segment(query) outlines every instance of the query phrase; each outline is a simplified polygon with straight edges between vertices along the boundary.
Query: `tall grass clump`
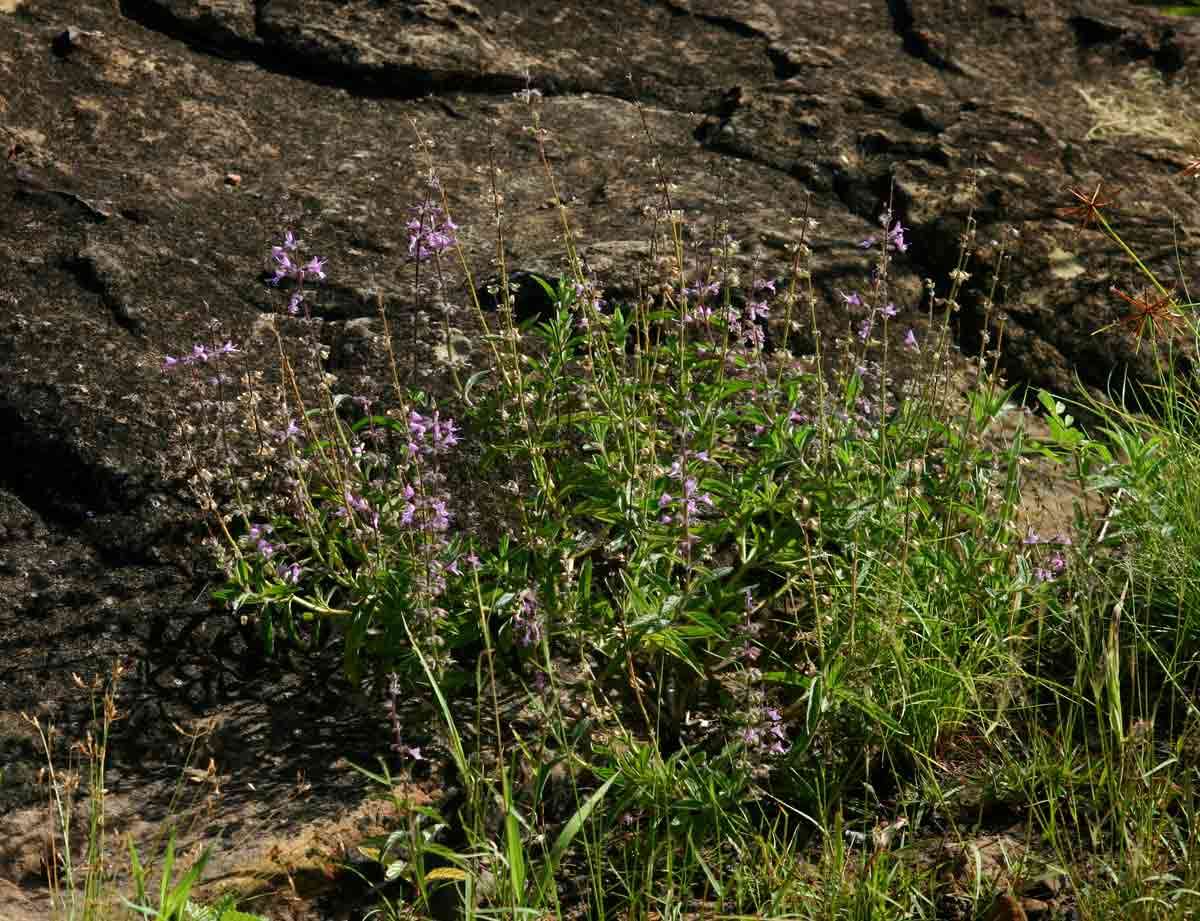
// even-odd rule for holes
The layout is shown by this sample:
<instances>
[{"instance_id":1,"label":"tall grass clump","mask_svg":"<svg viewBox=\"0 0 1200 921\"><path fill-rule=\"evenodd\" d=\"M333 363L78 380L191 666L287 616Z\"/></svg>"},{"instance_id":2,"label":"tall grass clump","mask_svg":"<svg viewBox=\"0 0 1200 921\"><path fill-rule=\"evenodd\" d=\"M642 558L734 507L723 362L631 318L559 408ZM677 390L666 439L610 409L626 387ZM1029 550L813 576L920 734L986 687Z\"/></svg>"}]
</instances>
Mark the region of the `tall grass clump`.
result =
<instances>
[{"instance_id":1,"label":"tall grass clump","mask_svg":"<svg viewBox=\"0 0 1200 921\"><path fill-rule=\"evenodd\" d=\"M546 182L562 217L563 269L539 280L547 310L523 320L504 258L502 190L494 185L497 277L479 285L434 167L408 226L415 356L419 313L442 318L441 336L453 355L452 323L473 323L485 359L438 391L396 345L407 330L379 304L389 379L371 392L339 393L311 306L328 267L289 232L269 252L282 307L268 331L275 377L236 373L237 344L199 344L164 368L190 376L198 431L190 481L210 515L228 582L218 595L260 636L264 654L338 647L350 687L383 702L389 754L365 773L404 819L394 832L363 847L380 865L381 912L480 916L608 916L969 917L1008 909L1180 918L1195 910L1193 669L1196 635L1194 387L1172 352L1163 357L1153 416L1092 402L1095 432L1083 432L1060 399L1041 395L1047 435L1003 428L1022 396L1000 378L1004 314L996 299L1009 245L981 246L967 217L957 266L918 303L899 303L890 281L911 234L887 201L863 250L870 280L827 305L817 296L810 263L818 222L801 213L785 265L751 264L724 222L686 227L659 166L647 230L656 271L626 303L609 303L588 265L549 165L536 91L524 92ZM1056 466L1092 498L1051 533L1037 533L1023 514L1024 469L1033 461ZM958 306L972 286L989 331L977 356L954 348ZM437 808L405 792L437 762L456 792ZM1191 323L1188 307L1173 301L1150 312ZM470 303L452 304L451 270L462 273ZM1083 214L1102 219L1093 196Z\"/></svg>"},{"instance_id":2,"label":"tall grass clump","mask_svg":"<svg viewBox=\"0 0 1200 921\"><path fill-rule=\"evenodd\" d=\"M194 890L212 852L209 846L176 877L176 836L185 825L182 781L175 787L158 840L142 844L143 854L131 837L123 842L113 832L107 785L112 759L110 748L123 715L117 703L127 668L116 662L107 673L87 681L73 674L75 686L90 697L91 718L74 741L64 747L67 741L54 723L37 716L23 715L42 747L46 762L39 778L48 795L42 863L48 887L52 921L114 921L118 919L150 918L154 921L263 921L262 917L237 910L237 895L229 894L210 904L194 899ZM127 884L133 885L132 899L123 896ZM161 859L156 853L166 843Z\"/></svg>"}]
</instances>

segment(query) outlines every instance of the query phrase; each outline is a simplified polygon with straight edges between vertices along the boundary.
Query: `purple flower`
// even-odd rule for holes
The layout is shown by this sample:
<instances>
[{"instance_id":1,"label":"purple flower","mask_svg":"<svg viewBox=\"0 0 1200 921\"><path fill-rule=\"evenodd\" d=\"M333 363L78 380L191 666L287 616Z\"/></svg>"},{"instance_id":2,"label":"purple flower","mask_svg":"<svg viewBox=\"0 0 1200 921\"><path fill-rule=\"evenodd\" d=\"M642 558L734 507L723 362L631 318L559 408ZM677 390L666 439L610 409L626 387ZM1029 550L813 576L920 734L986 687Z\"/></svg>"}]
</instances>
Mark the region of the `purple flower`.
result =
<instances>
[{"instance_id":1,"label":"purple flower","mask_svg":"<svg viewBox=\"0 0 1200 921\"><path fill-rule=\"evenodd\" d=\"M276 267L270 283L277 286L282 279L294 273L296 269L287 252L280 247L277 246L272 248L272 256L276 263Z\"/></svg>"},{"instance_id":2,"label":"purple flower","mask_svg":"<svg viewBox=\"0 0 1200 921\"><path fill-rule=\"evenodd\" d=\"M410 434L409 453L415 455L419 450L426 454L444 453L459 442L456 424L452 419L441 420L440 412L436 410L429 416L423 416L414 410L410 413L408 425Z\"/></svg>"},{"instance_id":3,"label":"purple flower","mask_svg":"<svg viewBox=\"0 0 1200 921\"><path fill-rule=\"evenodd\" d=\"M880 216L880 222L885 230L884 242L886 247L895 249L900 252L905 252L908 247L905 237L906 230L899 221L894 222L888 230L888 226L891 219L891 212L889 211ZM859 246L865 249L874 246L878 240L874 235L860 242Z\"/></svg>"},{"instance_id":4,"label":"purple flower","mask_svg":"<svg viewBox=\"0 0 1200 921\"><path fill-rule=\"evenodd\" d=\"M161 367L162 372L169 372L178 366L181 361L173 356L164 356Z\"/></svg>"},{"instance_id":5,"label":"purple flower","mask_svg":"<svg viewBox=\"0 0 1200 921\"><path fill-rule=\"evenodd\" d=\"M870 336L874 325L869 317L862 320L859 326L857 334L861 341L866 341Z\"/></svg>"},{"instance_id":6,"label":"purple flower","mask_svg":"<svg viewBox=\"0 0 1200 921\"><path fill-rule=\"evenodd\" d=\"M391 746L392 750L415 761L422 761L427 760L423 755L420 747L411 747L401 743L395 743Z\"/></svg>"},{"instance_id":7,"label":"purple flower","mask_svg":"<svg viewBox=\"0 0 1200 921\"><path fill-rule=\"evenodd\" d=\"M430 425L432 436L431 451L444 452L458 443L456 425L452 419L441 420L439 411L435 410L431 418L426 420Z\"/></svg>"},{"instance_id":8,"label":"purple flower","mask_svg":"<svg viewBox=\"0 0 1200 921\"><path fill-rule=\"evenodd\" d=\"M764 709L762 719L754 726L746 727L742 733L742 738L750 745L773 755L783 755L789 750L786 731L783 721L782 715L778 709L769 707Z\"/></svg>"},{"instance_id":9,"label":"purple flower","mask_svg":"<svg viewBox=\"0 0 1200 921\"><path fill-rule=\"evenodd\" d=\"M416 216L406 224L409 234L409 254L418 261L424 261L433 256L438 255L456 245L457 241L455 234L458 226L444 214L440 206L433 202L425 202L414 209Z\"/></svg>"},{"instance_id":10,"label":"purple flower","mask_svg":"<svg viewBox=\"0 0 1200 921\"><path fill-rule=\"evenodd\" d=\"M843 299L846 305L846 306L857 307L862 305L861 299L857 292L852 292L849 294L839 290L839 294Z\"/></svg>"},{"instance_id":11,"label":"purple flower","mask_svg":"<svg viewBox=\"0 0 1200 921\"><path fill-rule=\"evenodd\" d=\"M898 311L893 303L890 302L880 309L880 314L888 319L895 317Z\"/></svg>"},{"instance_id":12,"label":"purple flower","mask_svg":"<svg viewBox=\"0 0 1200 921\"><path fill-rule=\"evenodd\" d=\"M594 284L590 282L586 285L576 281L574 288L577 299L582 303L586 303L590 301L591 306L597 311L601 311L607 302L599 296L598 290Z\"/></svg>"},{"instance_id":13,"label":"purple flower","mask_svg":"<svg viewBox=\"0 0 1200 921\"><path fill-rule=\"evenodd\" d=\"M314 275L320 279L325 279L326 275L323 270L326 261L314 256L302 269L304 273Z\"/></svg>"},{"instance_id":14,"label":"purple flower","mask_svg":"<svg viewBox=\"0 0 1200 921\"><path fill-rule=\"evenodd\" d=\"M903 342L905 348L911 351L920 351L914 330L910 328L906 333Z\"/></svg>"},{"instance_id":15,"label":"purple flower","mask_svg":"<svg viewBox=\"0 0 1200 921\"><path fill-rule=\"evenodd\" d=\"M302 570L298 563L293 562L290 565L280 564L277 570L282 581L293 585L298 584Z\"/></svg>"},{"instance_id":16,"label":"purple flower","mask_svg":"<svg viewBox=\"0 0 1200 921\"><path fill-rule=\"evenodd\" d=\"M527 648L540 641L542 634L542 628L538 615L537 593L532 589L526 589L521 594L521 603L519 608L514 614L512 620L515 638L519 645Z\"/></svg>"},{"instance_id":17,"label":"purple flower","mask_svg":"<svg viewBox=\"0 0 1200 921\"><path fill-rule=\"evenodd\" d=\"M1055 551L1045 566L1037 567L1034 572L1035 581L1043 583L1055 581L1067 568L1067 561L1060 551Z\"/></svg>"},{"instance_id":18,"label":"purple flower","mask_svg":"<svg viewBox=\"0 0 1200 921\"><path fill-rule=\"evenodd\" d=\"M368 502L364 499L354 494L347 488L344 493L347 508L365 514L369 514L371 510Z\"/></svg>"}]
</instances>

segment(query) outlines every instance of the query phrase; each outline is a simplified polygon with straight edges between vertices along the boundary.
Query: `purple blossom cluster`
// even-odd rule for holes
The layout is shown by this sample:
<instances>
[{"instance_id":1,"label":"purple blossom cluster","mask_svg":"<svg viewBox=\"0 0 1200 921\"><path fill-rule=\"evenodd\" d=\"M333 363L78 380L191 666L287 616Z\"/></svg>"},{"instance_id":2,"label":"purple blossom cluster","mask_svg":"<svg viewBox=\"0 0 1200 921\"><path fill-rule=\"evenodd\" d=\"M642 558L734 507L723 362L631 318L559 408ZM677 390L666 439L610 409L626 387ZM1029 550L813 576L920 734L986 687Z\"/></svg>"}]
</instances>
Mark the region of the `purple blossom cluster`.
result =
<instances>
[{"instance_id":1,"label":"purple blossom cluster","mask_svg":"<svg viewBox=\"0 0 1200 921\"><path fill-rule=\"evenodd\" d=\"M299 438L301 434L301 430L295 419L288 419L287 424L284 428L275 433L275 437L282 443Z\"/></svg>"},{"instance_id":2,"label":"purple blossom cluster","mask_svg":"<svg viewBox=\"0 0 1200 921\"><path fill-rule=\"evenodd\" d=\"M710 494L700 491L698 478L689 471L689 459L693 462L712 463L707 452L702 451L691 454L686 453L672 463L669 475L678 485L677 495L664 489L656 502L660 512L659 523L680 531L678 547L680 553L687 557L700 539L694 529L694 525L702 514L714 508L715 504Z\"/></svg>"},{"instance_id":3,"label":"purple blossom cluster","mask_svg":"<svg viewBox=\"0 0 1200 921\"><path fill-rule=\"evenodd\" d=\"M738 658L746 664L747 668L753 669L761 654L761 649L756 640L762 626L751 619L757 605L750 589L745 589L745 616L737 637L741 644L737 651Z\"/></svg>"},{"instance_id":4,"label":"purple blossom cluster","mask_svg":"<svg viewBox=\"0 0 1200 921\"><path fill-rule=\"evenodd\" d=\"M1072 545L1070 536L1061 533L1049 538L1040 537L1031 527L1022 542L1025 547L1046 547L1050 552L1039 554L1034 567L1034 580L1039 583L1054 582L1066 571L1068 564L1062 548Z\"/></svg>"},{"instance_id":5,"label":"purple blossom cluster","mask_svg":"<svg viewBox=\"0 0 1200 921\"><path fill-rule=\"evenodd\" d=\"M418 262L423 262L446 251L457 245L456 231L458 227L443 210L442 206L431 197L413 208L414 215L406 224L409 234L409 256Z\"/></svg>"},{"instance_id":6,"label":"purple blossom cluster","mask_svg":"<svg viewBox=\"0 0 1200 921\"><path fill-rule=\"evenodd\" d=\"M663 524L670 524L677 520L692 519L699 515L702 507L713 508L713 501L710 494L698 492L698 480L686 472L687 454L674 461L669 472L669 476L680 482L679 495L675 496L665 491L660 495L657 504L662 513L658 521ZM707 452L701 451L690 456L701 463L711 463ZM671 513L672 509L676 512L674 517Z\"/></svg>"},{"instance_id":7,"label":"purple blossom cluster","mask_svg":"<svg viewBox=\"0 0 1200 921\"><path fill-rule=\"evenodd\" d=\"M859 341L865 344L869 341L879 320L892 320L899 312L895 304L886 300L886 288L883 283L885 272L886 259L881 258L880 265L876 267L873 290L878 300L885 303L872 303L857 291L837 291L846 309L855 310L866 308L866 314L858 322L854 330ZM884 228L884 251L906 252L909 244L906 238L907 229L898 220L893 221L890 209L880 216L880 222ZM919 343L914 329L910 327L906 330L902 343L905 350L913 352L919 351ZM861 247L870 248L880 241L875 237L870 237L861 242Z\"/></svg>"},{"instance_id":8,"label":"purple blossom cluster","mask_svg":"<svg viewBox=\"0 0 1200 921\"><path fill-rule=\"evenodd\" d=\"M347 522L366 522L372 530L378 531L380 518L378 513L366 499L356 494L347 486L343 492L344 504L338 508L335 514Z\"/></svg>"},{"instance_id":9,"label":"purple blossom cluster","mask_svg":"<svg viewBox=\"0 0 1200 921\"><path fill-rule=\"evenodd\" d=\"M790 747L782 715L778 709L773 707L764 707L756 721L744 727L741 732L742 739L750 749L769 755L785 755Z\"/></svg>"},{"instance_id":10,"label":"purple blossom cluster","mask_svg":"<svg viewBox=\"0 0 1200 921\"><path fill-rule=\"evenodd\" d=\"M296 253L301 243L290 230L286 230L281 244L273 245L270 250L270 258L274 267L272 276L267 282L273 286L278 286L286 277L294 282L285 310L288 315L297 317L305 300L304 287L306 281L313 278L323 280L327 277L325 271L326 260L315 256L304 263Z\"/></svg>"},{"instance_id":11,"label":"purple blossom cluster","mask_svg":"<svg viewBox=\"0 0 1200 921\"><path fill-rule=\"evenodd\" d=\"M161 366L162 371L169 372L183 366L207 364L225 358L240 354L241 350L230 341L216 347L209 347L202 344L195 344L189 354L177 357L168 355L164 356Z\"/></svg>"},{"instance_id":12,"label":"purple blossom cluster","mask_svg":"<svg viewBox=\"0 0 1200 921\"><path fill-rule=\"evenodd\" d=\"M543 634L543 620L535 589L528 588L521 592L519 598L519 604L512 617L511 621L514 638L518 645L524 648L528 648L540 642Z\"/></svg>"},{"instance_id":13,"label":"purple blossom cluster","mask_svg":"<svg viewBox=\"0 0 1200 921\"><path fill-rule=\"evenodd\" d=\"M309 276L325 279L324 267L327 261L314 256L306 263L301 264L293 255L300 245L300 242L289 229L285 233L283 244L271 246L271 258L275 265L274 273L270 281L271 285L277 285L285 278L293 278L300 287ZM297 305L302 297L295 296ZM289 306L289 312L293 312Z\"/></svg>"},{"instance_id":14,"label":"purple blossom cluster","mask_svg":"<svg viewBox=\"0 0 1200 921\"><path fill-rule=\"evenodd\" d=\"M590 328L589 312L601 313L606 304L606 300L600 297L600 287L591 281L586 279L584 281L574 283L575 303L579 309L576 323L578 330L585 331Z\"/></svg>"},{"instance_id":15,"label":"purple blossom cluster","mask_svg":"<svg viewBox=\"0 0 1200 921\"><path fill-rule=\"evenodd\" d=\"M404 502L400 517L400 523L407 528L426 532L430 534L441 534L448 530L451 516L447 508L445 498L420 493L410 484L406 484L402 491Z\"/></svg>"},{"instance_id":16,"label":"purple blossom cluster","mask_svg":"<svg viewBox=\"0 0 1200 921\"><path fill-rule=\"evenodd\" d=\"M689 286L685 286L682 291L683 299L682 315L684 322L693 323L706 323L714 316L714 309L704 303L707 298L717 298L721 290L721 282L713 280L706 283L698 281Z\"/></svg>"},{"instance_id":17,"label":"purple blossom cluster","mask_svg":"<svg viewBox=\"0 0 1200 921\"><path fill-rule=\"evenodd\" d=\"M880 216L880 222L884 229L883 241L886 249L893 249L902 253L907 251L908 245L905 236L907 229L903 227L899 220L892 222L892 214L890 210ZM860 247L868 249L874 246L879 242L879 237L871 236L859 242Z\"/></svg>"},{"instance_id":18,"label":"purple blossom cluster","mask_svg":"<svg viewBox=\"0 0 1200 921\"><path fill-rule=\"evenodd\" d=\"M757 277L752 284L752 294L745 306L740 308L732 302L719 308L711 305L707 300L719 298L722 287L720 281L696 282L683 288L681 314L684 322L696 325L706 325L717 315L724 320L726 329L738 344L759 352L765 346L765 334L763 326L770 316L769 298L776 293L776 281Z\"/></svg>"},{"instance_id":19,"label":"purple blossom cluster","mask_svg":"<svg viewBox=\"0 0 1200 921\"><path fill-rule=\"evenodd\" d=\"M436 606L436 600L446 592L449 575L460 576L459 559L452 551L448 536L453 518L448 496L442 487L445 478L438 468L438 462L459 443L458 428L452 419L443 419L439 411L435 408L424 414L412 409L406 417L407 440L402 457L404 471L399 480L398 502L388 502L390 526L398 527L411 553L416 605L435 648L430 653L440 663L437 646L440 638L437 625L446 612ZM477 566L479 561L472 555L465 561Z\"/></svg>"},{"instance_id":20,"label":"purple blossom cluster","mask_svg":"<svg viewBox=\"0 0 1200 921\"><path fill-rule=\"evenodd\" d=\"M881 319L886 321L895 317L898 313L898 308L890 301L880 306L874 306L865 301L858 292L850 292L838 291L839 295L848 308L867 308L867 313L860 321L856 329L856 334L861 342L867 342L874 331L876 322Z\"/></svg>"},{"instance_id":21,"label":"purple blossom cluster","mask_svg":"<svg viewBox=\"0 0 1200 921\"><path fill-rule=\"evenodd\" d=\"M414 410L410 412L408 420L409 440L407 447L410 456L422 455L427 456L445 454L458 443L458 430L454 421L450 419L442 420L436 408L430 415L424 416Z\"/></svg>"},{"instance_id":22,"label":"purple blossom cluster","mask_svg":"<svg viewBox=\"0 0 1200 921\"><path fill-rule=\"evenodd\" d=\"M447 589L448 575L459 576L463 575L456 559L446 559L439 556L434 556L422 561L422 565L416 574L414 583L423 599L431 602L445 593ZM430 603L419 609L419 613L424 614L428 623L431 627L447 613L442 609L435 607ZM436 546L443 551L449 546L444 541Z\"/></svg>"},{"instance_id":23,"label":"purple blossom cluster","mask_svg":"<svg viewBox=\"0 0 1200 921\"><path fill-rule=\"evenodd\" d=\"M274 527L265 523L254 523L249 526L243 540L248 549L264 561L270 561L287 549L283 542L273 542ZM296 562L278 562L272 567L274 572L284 583L294 585L299 583L303 568Z\"/></svg>"}]
</instances>

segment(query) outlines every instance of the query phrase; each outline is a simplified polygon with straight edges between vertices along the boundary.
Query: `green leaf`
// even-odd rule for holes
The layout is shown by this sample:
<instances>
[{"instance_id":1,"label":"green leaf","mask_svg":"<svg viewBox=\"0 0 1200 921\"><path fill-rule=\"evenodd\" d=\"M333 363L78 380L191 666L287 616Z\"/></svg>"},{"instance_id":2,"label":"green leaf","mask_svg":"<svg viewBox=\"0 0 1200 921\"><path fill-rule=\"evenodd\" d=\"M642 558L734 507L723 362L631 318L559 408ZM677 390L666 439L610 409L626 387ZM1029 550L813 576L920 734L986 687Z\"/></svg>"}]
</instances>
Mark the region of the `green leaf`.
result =
<instances>
[{"instance_id":1,"label":"green leaf","mask_svg":"<svg viewBox=\"0 0 1200 921\"><path fill-rule=\"evenodd\" d=\"M449 880L459 882L464 882L469 878L469 874L465 871L456 867L438 867L428 872L425 876L426 881L434 881Z\"/></svg>"},{"instance_id":2,"label":"green leaf","mask_svg":"<svg viewBox=\"0 0 1200 921\"><path fill-rule=\"evenodd\" d=\"M506 853L514 899L522 900L525 892L526 869L523 847L515 805L512 798L507 771L502 769L501 775L505 813Z\"/></svg>"},{"instance_id":3,"label":"green leaf","mask_svg":"<svg viewBox=\"0 0 1200 921\"><path fill-rule=\"evenodd\" d=\"M468 379L464 388L463 397L468 406L473 406L470 398L472 391L478 383L478 382L491 373L489 368L474 373Z\"/></svg>"},{"instance_id":4,"label":"green leaf","mask_svg":"<svg viewBox=\"0 0 1200 921\"><path fill-rule=\"evenodd\" d=\"M724 888L719 881L702 856L701 849L696 846L693 837L692 828L689 826L687 833L688 843L690 847L691 855L694 857L704 873L714 893L720 898L724 898L725 894Z\"/></svg>"},{"instance_id":5,"label":"green leaf","mask_svg":"<svg viewBox=\"0 0 1200 921\"><path fill-rule=\"evenodd\" d=\"M454 722L447 702L429 665L427 660L421 651L412 634L406 618L402 622L411 647L418 658L433 691L447 729L452 757L460 776L465 783L469 782L471 775L460 734Z\"/></svg>"},{"instance_id":6,"label":"green leaf","mask_svg":"<svg viewBox=\"0 0 1200 921\"><path fill-rule=\"evenodd\" d=\"M587 799L566 824L553 845L544 872L541 890L543 894L552 883L556 869L573 841L597 806L620 775L619 771L611 777Z\"/></svg>"},{"instance_id":7,"label":"green leaf","mask_svg":"<svg viewBox=\"0 0 1200 921\"><path fill-rule=\"evenodd\" d=\"M398 860L388 864L385 871L385 879L391 881L403 875L407 870L409 865L407 861Z\"/></svg>"}]
</instances>

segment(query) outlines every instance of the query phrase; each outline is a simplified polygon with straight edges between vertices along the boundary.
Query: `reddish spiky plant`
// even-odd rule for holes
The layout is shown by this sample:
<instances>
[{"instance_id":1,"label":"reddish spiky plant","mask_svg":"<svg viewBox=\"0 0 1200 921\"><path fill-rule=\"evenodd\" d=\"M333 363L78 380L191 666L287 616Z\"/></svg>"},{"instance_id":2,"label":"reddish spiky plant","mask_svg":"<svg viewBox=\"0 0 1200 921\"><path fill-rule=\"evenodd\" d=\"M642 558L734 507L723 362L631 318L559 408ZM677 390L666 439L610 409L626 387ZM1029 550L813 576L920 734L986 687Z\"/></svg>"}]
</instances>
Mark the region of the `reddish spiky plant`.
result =
<instances>
[{"instance_id":1,"label":"reddish spiky plant","mask_svg":"<svg viewBox=\"0 0 1200 921\"><path fill-rule=\"evenodd\" d=\"M1103 331L1119 325L1129 329L1140 343L1148 326L1153 338L1157 339L1160 331L1179 324L1183 319L1173 293L1166 291L1146 291L1139 297L1132 297L1114 286L1109 290L1131 305L1132 310L1129 314L1099 331Z\"/></svg>"},{"instance_id":2,"label":"reddish spiky plant","mask_svg":"<svg viewBox=\"0 0 1200 921\"><path fill-rule=\"evenodd\" d=\"M1060 216L1079 219L1080 223L1079 230L1085 229L1093 222L1104 224L1100 209L1113 203L1114 199L1101 200L1101 191L1102 183L1098 183L1095 190L1090 196L1072 187L1066 190L1079 201L1079 205L1059 209Z\"/></svg>"}]
</instances>

